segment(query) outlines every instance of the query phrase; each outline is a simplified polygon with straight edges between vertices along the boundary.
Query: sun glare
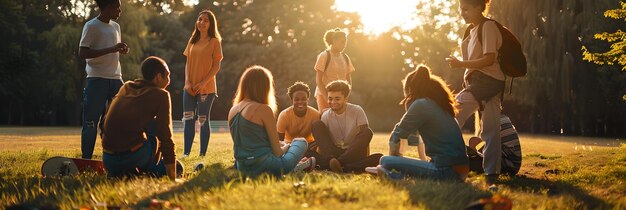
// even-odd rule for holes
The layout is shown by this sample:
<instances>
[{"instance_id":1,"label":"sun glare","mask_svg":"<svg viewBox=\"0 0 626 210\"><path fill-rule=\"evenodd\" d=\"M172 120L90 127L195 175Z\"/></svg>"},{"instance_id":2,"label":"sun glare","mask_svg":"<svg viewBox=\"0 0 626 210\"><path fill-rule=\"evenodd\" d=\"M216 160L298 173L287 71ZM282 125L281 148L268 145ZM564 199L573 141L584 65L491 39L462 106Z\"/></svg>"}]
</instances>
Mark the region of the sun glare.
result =
<instances>
[{"instance_id":1,"label":"sun glare","mask_svg":"<svg viewBox=\"0 0 626 210\"><path fill-rule=\"evenodd\" d=\"M184 4L189 6L196 5L199 3L199 0L184 0L183 2Z\"/></svg>"},{"instance_id":2,"label":"sun glare","mask_svg":"<svg viewBox=\"0 0 626 210\"><path fill-rule=\"evenodd\" d=\"M373 0L336 0L333 8L337 11L355 13L360 16L364 33L376 36L388 31L395 27L399 27L402 30L408 30L413 29L424 24L428 21L433 21L437 24L445 24L454 21L448 18L435 17L435 20L432 17L428 18L431 14L431 8L441 8L442 13L446 14L450 14L452 2L444 0L389 0L385 1Z\"/></svg>"},{"instance_id":3,"label":"sun glare","mask_svg":"<svg viewBox=\"0 0 626 210\"><path fill-rule=\"evenodd\" d=\"M409 29L421 24L419 19L417 17L417 1L403 0L390 0L386 1L370 0L336 0L334 5L336 10L345 12L356 13L361 17L364 32L369 34L378 35L389 30L394 27L399 27L403 29Z\"/></svg>"}]
</instances>

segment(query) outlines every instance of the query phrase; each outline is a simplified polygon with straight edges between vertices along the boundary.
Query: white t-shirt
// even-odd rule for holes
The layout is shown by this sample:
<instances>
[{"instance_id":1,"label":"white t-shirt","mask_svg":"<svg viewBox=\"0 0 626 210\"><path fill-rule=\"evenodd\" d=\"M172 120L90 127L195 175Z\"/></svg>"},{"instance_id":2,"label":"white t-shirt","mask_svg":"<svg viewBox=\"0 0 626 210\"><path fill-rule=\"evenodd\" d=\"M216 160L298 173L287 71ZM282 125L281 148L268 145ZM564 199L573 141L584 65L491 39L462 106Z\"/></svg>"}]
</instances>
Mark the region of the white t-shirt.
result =
<instances>
[{"instance_id":1,"label":"white t-shirt","mask_svg":"<svg viewBox=\"0 0 626 210\"><path fill-rule=\"evenodd\" d=\"M111 20L107 23L102 22L97 17L85 23L80 42L80 47L87 47L91 49L97 50L111 47L121 42L121 32L119 24ZM112 79L122 79L121 74L121 66L119 60L119 52L109 53L96 58L86 59L86 70L88 78L93 77Z\"/></svg>"},{"instance_id":2,"label":"white t-shirt","mask_svg":"<svg viewBox=\"0 0 626 210\"><path fill-rule=\"evenodd\" d=\"M356 70L350 60L347 61L342 53L335 55L326 51L322 51L318 56L314 68L317 71L323 73L322 84L320 84L316 87L315 96L319 95L321 91L318 89L323 88L329 83L336 80L348 80L348 75ZM327 60L329 56L330 53L331 59L327 67L328 68L324 69Z\"/></svg>"},{"instance_id":3,"label":"white t-shirt","mask_svg":"<svg viewBox=\"0 0 626 210\"><path fill-rule=\"evenodd\" d=\"M498 54L497 50L502 46L502 36L497 26L494 21L486 21L483 25L482 38L482 42L479 42L478 37L478 26L471 29L470 32L469 38L462 43L462 48L463 60L475 60L481 58L484 54L495 53L496 59L492 65L478 69L466 69L465 78L472 72L477 70L489 76L499 80L505 80L505 76L500 67L498 60L497 61Z\"/></svg>"},{"instance_id":4,"label":"white t-shirt","mask_svg":"<svg viewBox=\"0 0 626 210\"><path fill-rule=\"evenodd\" d=\"M341 114L336 114L332 109L328 109L323 113L321 117L321 121L328 127L334 142L336 146L344 149L348 147L348 145L352 144L355 138L359 131L358 127L362 125L369 124L365 113L363 109L358 105L348 103L345 112Z\"/></svg>"}]
</instances>

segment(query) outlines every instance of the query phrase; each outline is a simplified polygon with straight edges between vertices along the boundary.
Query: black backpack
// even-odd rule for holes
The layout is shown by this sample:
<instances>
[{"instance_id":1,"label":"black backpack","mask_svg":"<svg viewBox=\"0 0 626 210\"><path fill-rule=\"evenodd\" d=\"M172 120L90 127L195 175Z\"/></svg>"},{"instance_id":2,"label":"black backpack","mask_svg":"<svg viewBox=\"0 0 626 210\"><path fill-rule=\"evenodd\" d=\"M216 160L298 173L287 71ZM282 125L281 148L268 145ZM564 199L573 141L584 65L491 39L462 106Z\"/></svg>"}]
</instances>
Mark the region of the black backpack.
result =
<instances>
[{"instance_id":1,"label":"black backpack","mask_svg":"<svg viewBox=\"0 0 626 210\"><path fill-rule=\"evenodd\" d=\"M331 59L331 55L329 51L330 50L326 50L327 58L326 63L325 61L324 72L326 72L326 70L329 65ZM350 60L347 55L348 54L346 54L342 52L342 54L341 52L343 59L344 57L344 60L349 67L350 64Z\"/></svg>"},{"instance_id":2,"label":"black backpack","mask_svg":"<svg viewBox=\"0 0 626 210\"><path fill-rule=\"evenodd\" d=\"M527 72L527 64L525 56L522 50L521 45L518 39L512 33L509 29L505 27L495 20L488 19L482 22L478 27L478 39L482 44L482 36L483 24L487 21L494 21L498 28L502 36L502 44L498 51L498 59L502 72L506 75L510 77L518 77L525 76ZM475 26L469 26L464 32L463 41L470 36L470 30Z\"/></svg>"}]
</instances>

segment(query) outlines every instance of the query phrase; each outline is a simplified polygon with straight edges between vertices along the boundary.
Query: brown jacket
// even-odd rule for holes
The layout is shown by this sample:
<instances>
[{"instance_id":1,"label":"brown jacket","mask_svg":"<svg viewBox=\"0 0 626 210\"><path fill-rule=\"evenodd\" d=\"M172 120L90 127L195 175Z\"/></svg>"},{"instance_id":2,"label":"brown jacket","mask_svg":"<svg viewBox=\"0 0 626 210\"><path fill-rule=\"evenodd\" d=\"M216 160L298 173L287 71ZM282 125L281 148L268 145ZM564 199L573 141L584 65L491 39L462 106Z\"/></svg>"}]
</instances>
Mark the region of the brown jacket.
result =
<instances>
[{"instance_id":1,"label":"brown jacket","mask_svg":"<svg viewBox=\"0 0 626 210\"><path fill-rule=\"evenodd\" d=\"M105 150L113 152L121 152L128 151L133 147L147 140L145 132L148 128L149 123L153 120L155 121L155 134L159 144L156 155L162 153L165 164L173 164L175 161L175 145L172 139L172 128L171 105L169 92L164 89L158 87L149 81L142 80L128 81L123 85L113 100L108 111L105 119L102 145Z\"/></svg>"}]
</instances>

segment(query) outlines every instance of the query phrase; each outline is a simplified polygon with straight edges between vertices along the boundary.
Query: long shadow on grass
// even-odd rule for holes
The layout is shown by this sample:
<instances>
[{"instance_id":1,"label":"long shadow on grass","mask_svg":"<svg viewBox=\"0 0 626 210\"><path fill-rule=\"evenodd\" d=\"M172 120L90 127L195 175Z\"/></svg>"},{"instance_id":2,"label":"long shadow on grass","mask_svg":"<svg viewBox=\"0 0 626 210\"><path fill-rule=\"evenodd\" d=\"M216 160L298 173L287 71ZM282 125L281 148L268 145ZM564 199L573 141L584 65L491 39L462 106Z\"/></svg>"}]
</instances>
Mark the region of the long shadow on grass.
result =
<instances>
[{"instance_id":1,"label":"long shadow on grass","mask_svg":"<svg viewBox=\"0 0 626 210\"><path fill-rule=\"evenodd\" d=\"M491 196L489 192L484 191L477 189L473 186L467 183L455 182L437 181L422 179L407 179L394 183L397 187L405 189L409 194L412 204L417 205L422 205L427 209L463 209L470 203L480 198Z\"/></svg>"},{"instance_id":2,"label":"long shadow on grass","mask_svg":"<svg viewBox=\"0 0 626 210\"><path fill-rule=\"evenodd\" d=\"M515 176L507 180L502 182L502 184L507 186L513 190L527 192L533 192L539 194L547 193L548 196L568 195L574 198L578 201L582 201L582 205L581 208L588 209L601 209L610 208L610 204L603 200L590 194L584 190L578 187L568 183L560 181L551 181L543 179L530 178L525 176Z\"/></svg>"},{"instance_id":3,"label":"long shadow on grass","mask_svg":"<svg viewBox=\"0 0 626 210\"><path fill-rule=\"evenodd\" d=\"M238 172L234 169L229 169L225 168L222 164L218 163L212 165L201 171L192 178L188 180L184 183L167 191L148 197L136 203L134 208L144 208L148 206L150 202L153 198L168 200L176 195L180 195L184 193L190 191L197 190L204 192L208 191L213 188L218 188L224 186L232 181L240 180L241 177Z\"/></svg>"}]
</instances>

